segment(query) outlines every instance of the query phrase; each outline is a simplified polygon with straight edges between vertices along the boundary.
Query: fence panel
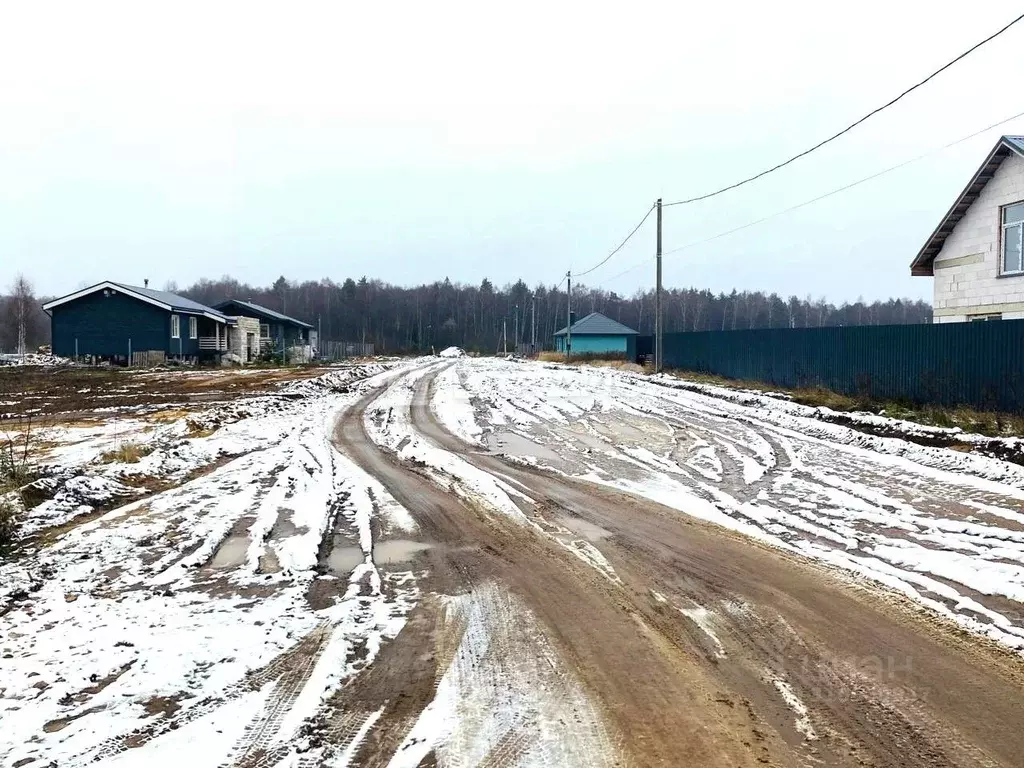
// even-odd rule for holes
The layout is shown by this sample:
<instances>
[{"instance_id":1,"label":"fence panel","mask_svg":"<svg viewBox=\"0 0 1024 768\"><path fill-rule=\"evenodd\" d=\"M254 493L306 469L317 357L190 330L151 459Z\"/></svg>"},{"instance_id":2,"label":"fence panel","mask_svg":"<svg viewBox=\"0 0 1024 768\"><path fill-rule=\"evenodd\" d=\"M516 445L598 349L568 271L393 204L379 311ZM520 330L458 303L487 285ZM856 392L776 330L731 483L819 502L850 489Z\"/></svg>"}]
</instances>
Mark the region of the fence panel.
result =
<instances>
[{"instance_id":1,"label":"fence panel","mask_svg":"<svg viewBox=\"0 0 1024 768\"><path fill-rule=\"evenodd\" d=\"M318 351L318 355L321 359L330 360L337 360L354 357L370 357L374 356L374 344L370 343L335 341L321 341Z\"/></svg>"},{"instance_id":2,"label":"fence panel","mask_svg":"<svg viewBox=\"0 0 1024 768\"><path fill-rule=\"evenodd\" d=\"M966 405L981 409L1024 412L1024 319L992 322L788 329L764 329L664 334L664 366L730 377L751 380L787 387L824 387L849 395L947 405ZM637 356L653 352L652 336L640 336L637 341Z\"/></svg>"}]
</instances>

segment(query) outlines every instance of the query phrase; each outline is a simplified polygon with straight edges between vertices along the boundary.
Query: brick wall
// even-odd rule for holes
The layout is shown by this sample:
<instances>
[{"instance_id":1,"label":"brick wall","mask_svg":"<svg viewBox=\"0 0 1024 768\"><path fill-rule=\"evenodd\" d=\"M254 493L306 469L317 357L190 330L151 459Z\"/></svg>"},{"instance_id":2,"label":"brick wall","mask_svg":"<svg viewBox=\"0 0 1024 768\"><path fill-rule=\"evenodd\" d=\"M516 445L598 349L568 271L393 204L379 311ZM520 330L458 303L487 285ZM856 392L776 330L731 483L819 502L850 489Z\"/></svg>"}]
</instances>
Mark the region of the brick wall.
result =
<instances>
[{"instance_id":1,"label":"brick wall","mask_svg":"<svg viewBox=\"0 0 1024 768\"><path fill-rule=\"evenodd\" d=\"M934 263L934 322L962 322L977 314L1001 313L1004 319L1024 318L1024 276L1000 277L1000 207L1024 200L1024 158L1011 154L1002 164L946 240Z\"/></svg>"}]
</instances>

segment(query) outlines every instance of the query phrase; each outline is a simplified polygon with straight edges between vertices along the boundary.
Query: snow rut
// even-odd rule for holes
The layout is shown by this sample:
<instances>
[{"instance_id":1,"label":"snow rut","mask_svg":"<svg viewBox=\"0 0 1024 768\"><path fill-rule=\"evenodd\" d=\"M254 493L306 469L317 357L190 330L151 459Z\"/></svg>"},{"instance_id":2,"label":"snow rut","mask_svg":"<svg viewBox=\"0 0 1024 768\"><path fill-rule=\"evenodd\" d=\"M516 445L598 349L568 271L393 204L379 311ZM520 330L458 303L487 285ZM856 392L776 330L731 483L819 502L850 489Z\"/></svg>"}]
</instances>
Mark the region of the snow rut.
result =
<instances>
[{"instance_id":1,"label":"snow rut","mask_svg":"<svg viewBox=\"0 0 1024 768\"><path fill-rule=\"evenodd\" d=\"M451 663L439 681L435 700L424 710L390 763L395 768L416 765L433 750L440 766L487 766L494 768L517 766L595 766L615 764L615 749L599 713L571 672L567 669L530 610L517 598L495 585L489 583L465 595L447 599L445 624L465 627Z\"/></svg>"},{"instance_id":2,"label":"snow rut","mask_svg":"<svg viewBox=\"0 0 1024 768\"><path fill-rule=\"evenodd\" d=\"M288 744L278 744L276 749L271 749L285 719L302 692L314 668L331 636L332 629L329 621L323 621L290 652L278 660L271 674L277 676L276 685L264 709L246 728L244 735L233 751L237 756L230 764L236 768L268 768L280 760L292 747ZM265 675L258 675L251 682L257 685L265 679Z\"/></svg>"}]
</instances>

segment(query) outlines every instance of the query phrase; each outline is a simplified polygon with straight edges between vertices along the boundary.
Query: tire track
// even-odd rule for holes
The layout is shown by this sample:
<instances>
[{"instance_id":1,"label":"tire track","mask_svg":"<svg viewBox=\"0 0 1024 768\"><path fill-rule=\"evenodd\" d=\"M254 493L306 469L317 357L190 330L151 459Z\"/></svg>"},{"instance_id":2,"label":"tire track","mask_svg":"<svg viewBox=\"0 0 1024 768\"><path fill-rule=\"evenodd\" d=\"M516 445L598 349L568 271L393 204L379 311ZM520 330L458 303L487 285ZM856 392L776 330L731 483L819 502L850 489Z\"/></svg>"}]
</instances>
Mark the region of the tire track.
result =
<instances>
[{"instance_id":1,"label":"tire track","mask_svg":"<svg viewBox=\"0 0 1024 768\"><path fill-rule=\"evenodd\" d=\"M699 651L695 654L722 692L713 699L729 709L748 711L753 737L768 750L759 759L773 761L769 735L774 727L795 751L783 764L819 759L831 765L918 766L1013 766L1024 743L1017 704L1024 696L1024 671L1020 661L981 643L967 643L947 625L924 618L916 606L891 594L868 592L839 579L819 565L780 552L713 525L694 520L649 501L484 454L444 432L429 408L416 404L429 401L425 391L413 398L413 423L420 434L489 474L506 476L529 489L534 499L564 507L613 534L600 547L623 579L626 593L645 596L632 604L644 630L654 632L684 652L702 647L691 622L675 610L667 611L648 596L652 589L671 597L678 595L716 612L728 659ZM770 679L787 679L808 708L821 738L810 744L794 726L793 712ZM779 473L794 471L787 437L765 436L779 464L761 479L759 491L764 491ZM772 617L750 624L730 615L723 606L743 602ZM780 644L779 628L794 632L800 643ZM884 666L884 674L869 674L875 662ZM432 387L432 377L418 383L421 391Z\"/></svg>"}]
</instances>

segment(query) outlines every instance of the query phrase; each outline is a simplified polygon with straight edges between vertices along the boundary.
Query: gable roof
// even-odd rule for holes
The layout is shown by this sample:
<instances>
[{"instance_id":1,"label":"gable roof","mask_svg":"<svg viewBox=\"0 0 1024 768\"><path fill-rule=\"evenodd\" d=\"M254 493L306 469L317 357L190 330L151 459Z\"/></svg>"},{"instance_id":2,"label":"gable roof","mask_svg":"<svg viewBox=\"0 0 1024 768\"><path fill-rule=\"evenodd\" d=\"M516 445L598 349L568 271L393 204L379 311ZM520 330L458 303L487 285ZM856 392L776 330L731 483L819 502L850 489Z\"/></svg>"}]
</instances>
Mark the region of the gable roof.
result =
<instances>
[{"instance_id":1,"label":"gable roof","mask_svg":"<svg viewBox=\"0 0 1024 768\"><path fill-rule=\"evenodd\" d=\"M109 281L105 281L76 292L53 300L43 305L43 309L47 311L57 306L75 301L85 296L104 290L119 291L133 298L159 307L167 311L188 314L202 315L219 322L227 323L226 316L215 309L170 292L135 286Z\"/></svg>"},{"instance_id":2,"label":"gable roof","mask_svg":"<svg viewBox=\"0 0 1024 768\"><path fill-rule=\"evenodd\" d=\"M1024 158L1024 136L1002 136L949 210L929 237L911 264L911 275L916 276L933 276L933 262L956 225L963 217L972 204L976 201L982 190L994 175L1005 158L1013 154Z\"/></svg>"},{"instance_id":3,"label":"gable roof","mask_svg":"<svg viewBox=\"0 0 1024 768\"><path fill-rule=\"evenodd\" d=\"M216 309L223 310L231 305L235 305L251 312L260 318L291 324L306 329L313 329L312 325L259 305L249 302L236 299L229 299L215 305Z\"/></svg>"},{"instance_id":4,"label":"gable roof","mask_svg":"<svg viewBox=\"0 0 1024 768\"><path fill-rule=\"evenodd\" d=\"M573 335L638 335L637 331L630 328L597 312L593 312L574 323L571 328ZM553 335L562 336L567 334L567 328L563 328Z\"/></svg>"}]
</instances>

